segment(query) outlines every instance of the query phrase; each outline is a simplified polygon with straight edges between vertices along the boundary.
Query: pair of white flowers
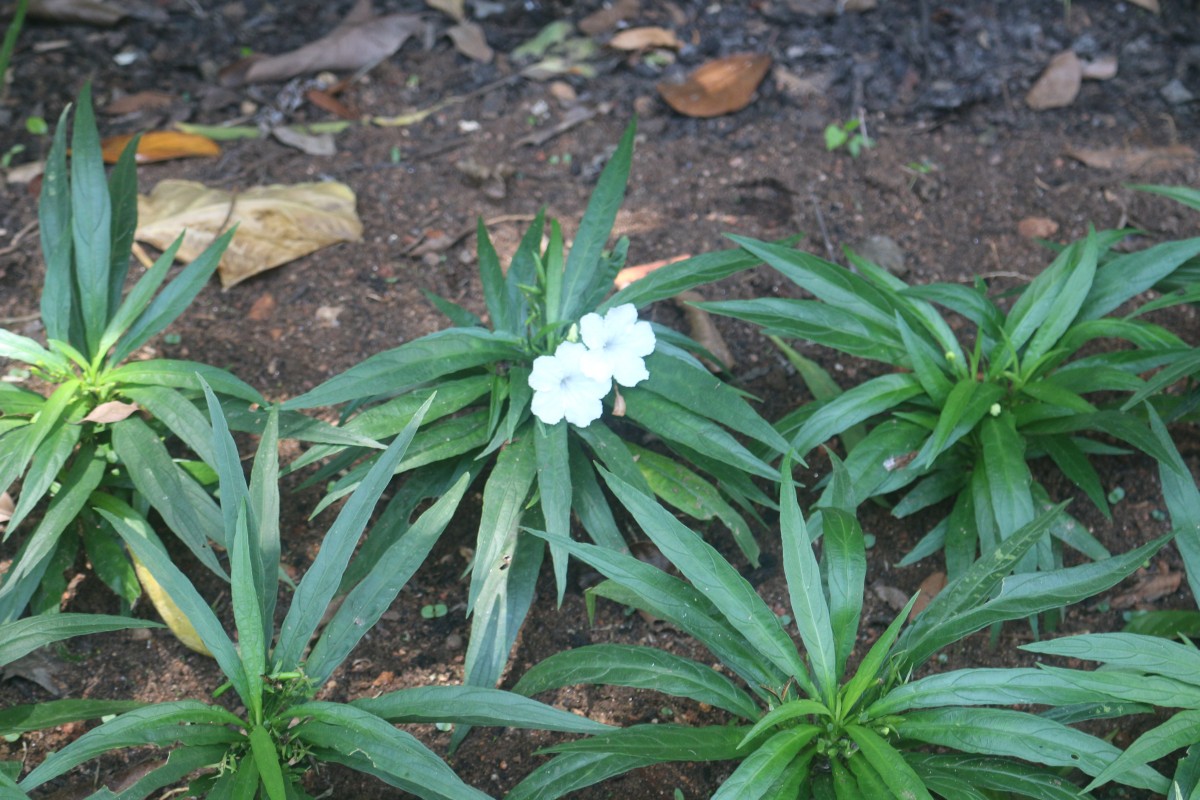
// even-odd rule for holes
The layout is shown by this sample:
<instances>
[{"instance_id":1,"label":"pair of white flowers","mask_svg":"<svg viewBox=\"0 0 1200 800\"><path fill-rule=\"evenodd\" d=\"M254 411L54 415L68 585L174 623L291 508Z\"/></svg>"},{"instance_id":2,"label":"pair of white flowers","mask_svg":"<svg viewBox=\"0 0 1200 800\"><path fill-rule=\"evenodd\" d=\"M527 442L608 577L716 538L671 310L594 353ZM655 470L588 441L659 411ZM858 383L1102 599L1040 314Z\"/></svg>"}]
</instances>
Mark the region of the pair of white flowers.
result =
<instances>
[{"instance_id":1,"label":"pair of white flowers","mask_svg":"<svg viewBox=\"0 0 1200 800\"><path fill-rule=\"evenodd\" d=\"M608 394L614 380L621 386L632 387L649 376L643 360L655 349L655 338L650 322L638 321L635 305L627 304L610 309L603 317L596 313L588 313L579 322L580 342L562 342L552 355L535 358L528 383L534 392L530 410L545 424L555 424L564 419L578 427L585 427L602 415L602 398Z\"/></svg>"}]
</instances>

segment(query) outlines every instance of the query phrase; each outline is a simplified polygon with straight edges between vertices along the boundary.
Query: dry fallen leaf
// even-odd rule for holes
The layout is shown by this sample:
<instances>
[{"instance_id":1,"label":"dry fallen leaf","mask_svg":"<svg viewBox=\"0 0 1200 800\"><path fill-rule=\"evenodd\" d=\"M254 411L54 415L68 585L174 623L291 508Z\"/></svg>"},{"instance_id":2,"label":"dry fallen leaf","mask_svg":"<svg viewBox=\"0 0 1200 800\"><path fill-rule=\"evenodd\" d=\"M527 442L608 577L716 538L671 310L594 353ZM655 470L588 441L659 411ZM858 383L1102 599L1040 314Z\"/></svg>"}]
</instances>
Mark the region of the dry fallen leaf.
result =
<instances>
[{"instance_id":1,"label":"dry fallen leaf","mask_svg":"<svg viewBox=\"0 0 1200 800\"><path fill-rule=\"evenodd\" d=\"M119 96L102 108L103 113L110 115L121 115L150 110L164 109L170 106L174 101L174 96L164 92L149 90Z\"/></svg>"},{"instance_id":2,"label":"dry fallen leaf","mask_svg":"<svg viewBox=\"0 0 1200 800\"><path fill-rule=\"evenodd\" d=\"M1160 560L1158 564L1158 572L1150 573L1143 569L1138 571L1139 580L1130 590L1112 598L1111 608L1120 610L1145 605L1175 592L1179 588L1183 576L1183 572L1171 572L1168 563Z\"/></svg>"},{"instance_id":3,"label":"dry fallen leaf","mask_svg":"<svg viewBox=\"0 0 1200 800\"><path fill-rule=\"evenodd\" d=\"M737 111L748 106L753 99L755 92L771 65L771 58L764 54L744 53L710 61L693 71L682 84L659 83L657 87L660 94L671 108L684 115L695 117L712 117Z\"/></svg>"},{"instance_id":4,"label":"dry fallen leaf","mask_svg":"<svg viewBox=\"0 0 1200 800\"><path fill-rule=\"evenodd\" d=\"M918 587L919 595L910 612L909 617L910 622L914 619L925 609L947 584L947 576L944 572L936 571L927 576Z\"/></svg>"},{"instance_id":5,"label":"dry fallen leaf","mask_svg":"<svg viewBox=\"0 0 1200 800\"><path fill-rule=\"evenodd\" d=\"M338 26L325 36L290 52L257 60L245 65L245 69L223 72L222 78L225 85L238 85L242 83L284 81L301 74L315 73L324 70L355 70L373 65L391 56L412 36L422 30L424 24L418 16L410 14L375 15L370 0L359 0Z\"/></svg>"},{"instance_id":6,"label":"dry fallen leaf","mask_svg":"<svg viewBox=\"0 0 1200 800\"><path fill-rule=\"evenodd\" d=\"M139 143L136 157L137 163L149 163L189 157L215 157L221 155L221 148L216 142L205 136L177 131L154 131L143 134ZM102 143L102 152L105 163L115 164L134 135L127 134L106 138Z\"/></svg>"},{"instance_id":7,"label":"dry fallen leaf","mask_svg":"<svg viewBox=\"0 0 1200 800\"><path fill-rule=\"evenodd\" d=\"M29 17L67 23L81 23L107 27L114 25L128 14L124 8L94 0L31 0L27 8Z\"/></svg>"},{"instance_id":8,"label":"dry fallen leaf","mask_svg":"<svg viewBox=\"0 0 1200 800\"><path fill-rule=\"evenodd\" d=\"M314 134L305 133L290 126L278 126L271 131L274 138L283 144L298 150L306 154L316 156L331 156L337 152L336 144L333 135L328 133Z\"/></svg>"},{"instance_id":9,"label":"dry fallen leaf","mask_svg":"<svg viewBox=\"0 0 1200 800\"><path fill-rule=\"evenodd\" d=\"M127 403L115 400L99 404L86 416L80 422L109 423L117 422L125 419L137 411L138 407L137 403Z\"/></svg>"},{"instance_id":10,"label":"dry fallen leaf","mask_svg":"<svg viewBox=\"0 0 1200 800\"><path fill-rule=\"evenodd\" d=\"M652 272L670 264L690 258L690 254L682 254L671 258L659 260L621 269L614 280L614 285L617 290L622 289Z\"/></svg>"},{"instance_id":11,"label":"dry fallen leaf","mask_svg":"<svg viewBox=\"0 0 1200 800\"><path fill-rule=\"evenodd\" d=\"M1017 227L1019 235L1025 238L1035 239L1040 238L1045 239L1058 232L1059 226L1054 220L1043 217L1028 217L1019 221Z\"/></svg>"},{"instance_id":12,"label":"dry fallen leaf","mask_svg":"<svg viewBox=\"0 0 1200 800\"><path fill-rule=\"evenodd\" d=\"M488 44L482 27L475 22L462 22L446 30L446 34L451 40L458 51L472 60L482 63L490 63L494 58L494 51Z\"/></svg>"},{"instance_id":13,"label":"dry fallen leaf","mask_svg":"<svg viewBox=\"0 0 1200 800\"><path fill-rule=\"evenodd\" d=\"M1138 175L1151 175L1191 164L1197 159L1197 152L1187 145L1173 145L1164 147L1137 149L1111 148L1092 149L1088 148L1068 148L1065 154L1093 168L1119 171L1129 176Z\"/></svg>"},{"instance_id":14,"label":"dry fallen leaf","mask_svg":"<svg viewBox=\"0 0 1200 800\"><path fill-rule=\"evenodd\" d=\"M1082 74L1082 79L1101 81L1109 80L1115 77L1118 71L1118 62L1116 56L1102 56L1093 60L1081 62Z\"/></svg>"},{"instance_id":15,"label":"dry fallen leaf","mask_svg":"<svg viewBox=\"0 0 1200 800\"><path fill-rule=\"evenodd\" d=\"M1145 9L1155 14L1160 14L1161 8L1160 10L1159 0L1130 0L1135 5Z\"/></svg>"},{"instance_id":16,"label":"dry fallen leaf","mask_svg":"<svg viewBox=\"0 0 1200 800\"><path fill-rule=\"evenodd\" d=\"M4 665L0 672L4 679L19 677L36 684L54 696L61 697L65 689L59 682L57 677L63 667L63 663L50 647L43 647Z\"/></svg>"},{"instance_id":17,"label":"dry fallen leaf","mask_svg":"<svg viewBox=\"0 0 1200 800\"><path fill-rule=\"evenodd\" d=\"M733 370L736 365L732 352L716 327L709 313L693 304L704 301L704 297L695 291L684 291L672 298L683 313L688 324L688 335L722 363L713 365L705 358L705 363L711 370L718 371L724 369Z\"/></svg>"},{"instance_id":18,"label":"dry fallen leaf","mask_svg":"<svg viewBox=\"0 0 1200 800\"><path fill-rule=\"evenodd\" d=\"M627 29L614 35L607 45L612 48L625 51L632 51L661 48L679 49L682 45L672 30L660 27L640 27Z\"/></svg>"},{"instance_id":19,"label":"dry fallen leaf","mask_svg":"<svg viewBox=\"0 0 1200 800\"><path fill-rule=\"evenodd\" d=\"M4 523L11 519L12 515L15 510L15 504L11 496L7 491L0 493L0 523ZM1 530L3 525L0 525Z\"/></svg>"},{"instance_id":20,"label":"dry fallen leaf","mask_svg":"<svg viewBox=\"0 0 1200 800\"><path fill-rule=\"evenodd\" d=\"M909 598L902 590L897 587L884 583L877 579L871 586L873 593L895 611L900 611L906 606Z\"/></svg>"},{"instance_id":21,"label":"dry fallen leaf","mask_svg":"<svg viewBox=\"0 0 1200 800\"><path fill-rule=\"evenodd\" d=\"M641 9L640 0L617 0L609 7L603 8L583 18L578 25L580 31L590 36L602 33L614 28L621 22L637 15Z\"/></svg>"},{"instance_id":22,"label":"dry fallen leaf","mask_svg":"<svg viewBox=\"0 0 1200 800\"><path fill-rule=\"evenodd\" d=\"M361 240L362 225L355 211L355 195L347 185L335 182L309 183L254 187L236 195L192 181L167 180L158 184L149 196L139 196L139 225L134 238L164 249L186 228L187 234L177 256L184 262L192 261L221 232L237 224L239 229L217 268L225 289L255 274L283 264L336 242Z\"/></svg>"},{"instance_id":23,"label":"dry fallen leaf","mask_svg":"<svg viewBox=\"0 0 1200 800\"><path fill-rule=\"evenodd\" d=\"M1045 70L1035 83L1026 96L1026 105L1035 110L1042 110L1065 107L1073 103L1079 92L1083 73L1081 61L1073 51L1067 50L1053 57Z\"/></svg>"},{"instance_id":24,"label":"dry fallen leaf","mask_svg":"<svg viewBox=\"0 0 1200 800\"><path fill-rule=\"evenodd\" d=\"M265 321L271 317L277 305L273 296L270 292L265 292L253 303L246 316L248 320L260 322Z\"/></svg>"}]
</instances>

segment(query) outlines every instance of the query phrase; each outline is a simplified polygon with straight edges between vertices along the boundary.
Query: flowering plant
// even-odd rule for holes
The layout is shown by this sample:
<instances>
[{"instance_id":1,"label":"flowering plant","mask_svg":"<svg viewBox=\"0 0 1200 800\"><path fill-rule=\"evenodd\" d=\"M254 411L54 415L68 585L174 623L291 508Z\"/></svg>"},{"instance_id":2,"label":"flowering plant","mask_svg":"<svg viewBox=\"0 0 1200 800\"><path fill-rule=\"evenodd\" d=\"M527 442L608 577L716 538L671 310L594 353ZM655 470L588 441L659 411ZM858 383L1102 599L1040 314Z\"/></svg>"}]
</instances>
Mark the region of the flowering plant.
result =
<instances>
[{"instance_id":1,"label":"flowering plant","mask_svg":"<svg viewBox=\"0 0 1200 800\"><path fill-rule=\"evenodd\" d=\"M752 475L776 481L778 473L733 435L742 435L761 452L782 453L787 443L748 404L741 393L710 372L696 355L709 355L690 338L637 316L649 304L757 264L757 258L739 249L703 255L662 268L606 298L624 261L628 241L604 250L623 195L632 157L634 133L632 124L600 177L568 256L559 224L550 221L548 243L543 249L544 214L538 213L505 272L481 222L477 233L481 284L491 327L463 307L433 298L456 325L371 357L285 405L293 409L349 403L355 412L342 426L346 432L382 441L392 438L417 407L432 397L425 420L395 473L410 473L363 547L377 553L405 533L411 513L424 498L439 496L465 473L474 481L492 467L486 481L467 606L475 619L465 662L467 683L488 686L496 682L533 598L544 541L520 531L526 525L570 536L573 515L582 532L601 547L624 552L627 547L592 464L597 461L646 494L653 494L697 520L718 518L729 528L748 561L757 562L758 550L743 514L771 501L751 480ZM334 480L322 507L351 492L380 456L363 447L314 447L289 467L294 470L328 458L310 481ZM567 557L564 548L550 548L559 599L564 591ZM670 456L640 449L651 436Z\"/></svg>"}]
</instances>

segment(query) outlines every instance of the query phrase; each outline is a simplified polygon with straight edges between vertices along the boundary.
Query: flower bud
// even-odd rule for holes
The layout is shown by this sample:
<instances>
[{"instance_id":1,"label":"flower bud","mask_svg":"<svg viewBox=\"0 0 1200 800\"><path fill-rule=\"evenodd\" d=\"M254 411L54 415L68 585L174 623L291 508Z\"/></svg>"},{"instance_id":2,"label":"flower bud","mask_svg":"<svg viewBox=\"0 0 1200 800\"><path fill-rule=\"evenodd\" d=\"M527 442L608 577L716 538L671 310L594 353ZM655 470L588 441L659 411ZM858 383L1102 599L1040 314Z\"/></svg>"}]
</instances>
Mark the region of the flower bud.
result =
<instances>
[{"instance_id":1,"label":"flower bud","mask_svg":"<svg viewBox=\"0 0 1200 800\"><path fill-rule=\"evenodd\" d=\"M989 409L989 414L993 417L998 417L1002 410L1002 406L998 403L993 403Z\"/></svg>"}]
</instances>

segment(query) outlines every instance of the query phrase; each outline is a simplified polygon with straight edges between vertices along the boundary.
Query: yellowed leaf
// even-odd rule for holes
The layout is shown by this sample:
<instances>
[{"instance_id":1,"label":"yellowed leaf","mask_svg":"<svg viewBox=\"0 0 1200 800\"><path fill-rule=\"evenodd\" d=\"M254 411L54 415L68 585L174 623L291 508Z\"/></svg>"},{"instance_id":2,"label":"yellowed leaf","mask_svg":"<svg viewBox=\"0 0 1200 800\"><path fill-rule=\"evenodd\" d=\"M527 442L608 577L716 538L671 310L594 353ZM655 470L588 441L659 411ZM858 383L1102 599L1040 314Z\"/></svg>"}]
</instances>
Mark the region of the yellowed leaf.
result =
<instances>
[{"instance_id":1,"label":"yellowed leaf","mask_svg":"<svg viewBox=\"0 0 1200 800\"><path fill-rule=\"evenodd\" d=\"M137 403L127 403L115 400L99 404L86 416L80 422L112 423L120 421L125 419L137 411L138 407Z\"/></svg>"},{"instance_id":2,"label":"yellowed leaf","mask_svg":"<svg viewBox=\"0 0 1200 800\"><path fill-rule=\"evenodd\" d=\"M616 50L633 51L657 48L679 49L681 44L672 30L660 27L640 27L627 29L614 35L608 45Z\"/></svg>"},{"instance_id":3,"label":"yellowed leaf","mask_svg":"<svg viewBox=\"0 0 1200 800\"><path fill-rule=\"evenodd\" d=\"M221 148L215 141L202 135L175 131L152 131L142 135L136 154L136 162L147 163L190 157L213 157L221 155ZM106 138L102 143L102 153L105 163L115 164L133 136L128 134Z\"/></svg>"},{"instance_id":4,"label":"yellowed leaf","mask_svg":"<svg viewBox=\"0 0 1200 800\"><path fill-rule=\"evenodd\" d=\"M464 0L425 0L427 6L435 10L441 11L452 18L457 22L463 22L466 17Z\"/></svg>"},{"instance_id":5,"label":"yellowed leaf","mask_svg":"<svg viewBox=\"0 0 1200 800\"><path fill-rule=\"evenodd\" d=\"M749 105L755 96L755 92L771 65L771 58L764 54L744 53L710 61L695 70L682 84L660 83L657 87L660 94L675 111L693 117L712 117L737 111Z\"/></svg>"},{"instance_id":6,"label":"yellowed leaf","mask_svg":"<svg viewBox=\"0 0 1200 800\"><path fill-rule=\"evenodd\" d=\"M238 231L217 268L224 289L258 273L286 263L337 242L361 240L362 225L355 210L355 193L343 183L329 182L260 186L235 194L191 181L167 180L158 184L149 196L139 196L139 224L134 238L163 249L184 230L188 232L177 256L186 263L197 257L220 233L238 224Z\"/></svg>"},{"instance_id":7,"label":"yellowed leaf","mask_svg":"<svg viewBox=\"0 0 1200 800\"><path fill-rule=\"evenodd\" d=\"M143 588L160 616L179 641L190 649L203 655L211 657L211 653L204 644L192 623L155 579L151 573L137 557L131 553L135 572Z\"/></svg>"}]
</instances>

